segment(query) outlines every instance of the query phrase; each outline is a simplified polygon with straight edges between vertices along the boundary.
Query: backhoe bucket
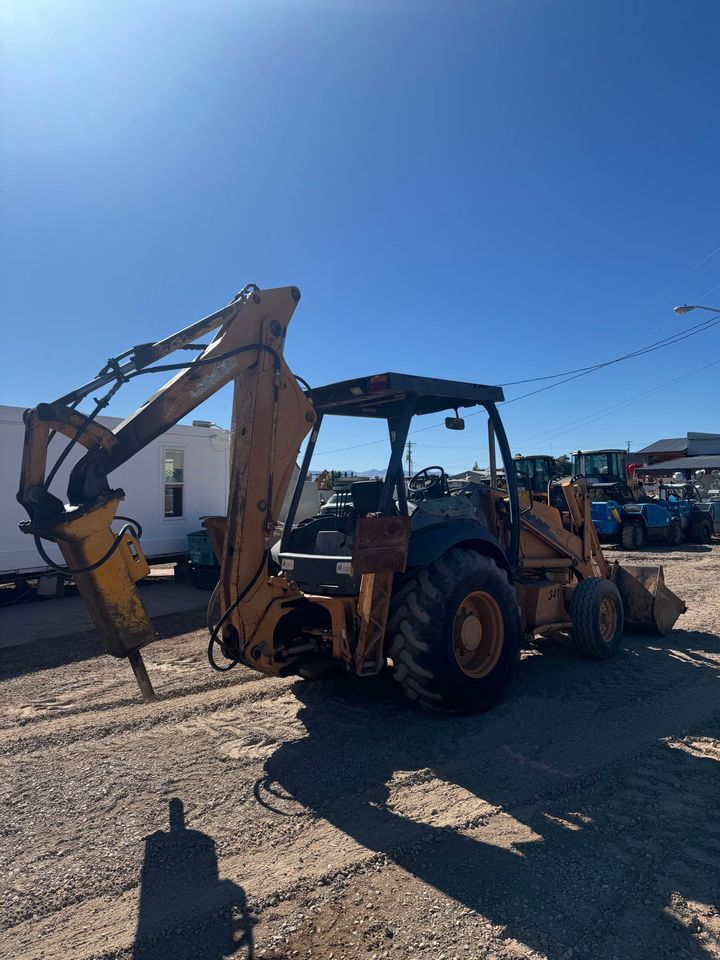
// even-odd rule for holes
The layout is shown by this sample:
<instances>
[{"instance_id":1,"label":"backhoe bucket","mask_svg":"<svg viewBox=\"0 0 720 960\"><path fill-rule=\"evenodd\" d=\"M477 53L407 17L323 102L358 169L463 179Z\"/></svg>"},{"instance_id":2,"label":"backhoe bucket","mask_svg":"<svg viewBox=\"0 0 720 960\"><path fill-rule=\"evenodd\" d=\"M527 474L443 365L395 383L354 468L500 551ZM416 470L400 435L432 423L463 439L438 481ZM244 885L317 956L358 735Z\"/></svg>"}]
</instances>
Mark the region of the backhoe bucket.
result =
<instances>
[{"instance_id":1,"label":"backhoe bucket","mask_svg":"<svg viewBox=\"0 0 720 960\"><path fill-rule=\"evenodd\" d=\"M618 588L623 601L626 625L647 632L653 632L663 636L671 631L679 616L687 611L686 604L665 586L662 566L623 566L615 561L612 571L611 578Z\"/></svg>"}]
</instances>

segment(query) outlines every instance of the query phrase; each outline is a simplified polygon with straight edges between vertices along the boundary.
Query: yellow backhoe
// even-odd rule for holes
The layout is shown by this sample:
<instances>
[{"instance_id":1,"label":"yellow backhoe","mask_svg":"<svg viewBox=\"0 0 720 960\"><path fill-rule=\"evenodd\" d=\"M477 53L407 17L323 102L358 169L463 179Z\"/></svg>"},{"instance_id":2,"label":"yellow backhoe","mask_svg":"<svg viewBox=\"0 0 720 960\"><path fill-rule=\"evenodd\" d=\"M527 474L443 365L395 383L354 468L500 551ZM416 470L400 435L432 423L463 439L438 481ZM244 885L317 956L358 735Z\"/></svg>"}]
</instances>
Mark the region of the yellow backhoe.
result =
<instances>
[{"instance_id":1,"label":"yellow backhoe","mask_svg":"<svg viewBox=\"0 0 720 960\"><path fill-rule=\"evenodd\" d=\"M617 650L626 624L661 633L669 631L686 607L664 584L662 567L609 567L596 536L584 483L563 480L555 491L560 510L518 489L515 467L497 407L504 397L500 387L391 373L360 377L311 389L290 371L283 356L286 333L301 294L295 287L261 290L250 284L225 308L161 341L139 345L109 361L95 379L55 401L27 411L25 444L18 497L30 516L22 525L50 566L42 540L57 542L108 653L129 659L146 700L155 695L139 651L156 636L135 585L148 571L135 522L116 513L124 494L107 482L113 471L228 382L234 381L230 485L227 515L205 521L222 570L218 590L210 605L220 613L210 627L208 653L211 664L222 671L239 663L268 675L316 677L338 669L366 678L390 666L408 697L424 707L447 712L486 709L500 698L512 678L523 640L548 627L569 624L579 652L588 658L607 659ZM353 482L339 509L296 521L298 505L324 417L381 419L387 425L389 457L385 478ZM402 454L413 418L445 414L448 429L463 429L459 409L481 406L487 411L490 484L470 483L452 492L443 467L427 466L405 483ZM140 374L171 371L177 374L113 432L95 419L122 384ZM66 504L49 491L58 467L77 443L87 450L71 470ZM308 439L281 537L278 523L300 448ZM48 471L47 446L55 431L70 438L59 460ZM191 362L157 362L183 347L198 350ZM78 404L108 386L90 414L78 413ZM507 488L498 488L496 462L499 449ZM197 338L217 330L209 345L197 345Z\"/></svg>"}]
</instances>

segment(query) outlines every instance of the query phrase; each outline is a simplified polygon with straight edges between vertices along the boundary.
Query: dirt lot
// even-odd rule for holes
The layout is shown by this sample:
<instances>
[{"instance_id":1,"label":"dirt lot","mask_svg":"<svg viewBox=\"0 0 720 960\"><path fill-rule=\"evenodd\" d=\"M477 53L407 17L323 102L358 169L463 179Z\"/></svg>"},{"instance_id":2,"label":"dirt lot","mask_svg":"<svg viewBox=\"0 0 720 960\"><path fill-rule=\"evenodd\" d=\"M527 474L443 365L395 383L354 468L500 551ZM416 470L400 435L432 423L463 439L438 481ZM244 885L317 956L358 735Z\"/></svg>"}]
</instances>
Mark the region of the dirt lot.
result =
<instances>
[{"instance_id":1,"label":"dirt lot","mask_svg":"<svg viewBox=\"0 0 720 960\"><path fill-rule=\"evenodd\" d=\"M481 717L447 718L418 714L389 683L270 681L239 668L222 677L207 668L202 614L188 613L160 621L164 639L146 652L147 665L162 699L152 706L139 703L128 665L99 656L92 635L4 650L1 663L3 715L0 736L3 894L0 957L15 960L138 958L146 960L219 960L223 957L406 958L609 958L720 957L720 545L643 554L645 562L664 562L668 582L691 607L667 641L631 636L611 663L582 662L562 640L544 641L524 655L512 693L500 707Z\"/></svg>"}]
</instances>

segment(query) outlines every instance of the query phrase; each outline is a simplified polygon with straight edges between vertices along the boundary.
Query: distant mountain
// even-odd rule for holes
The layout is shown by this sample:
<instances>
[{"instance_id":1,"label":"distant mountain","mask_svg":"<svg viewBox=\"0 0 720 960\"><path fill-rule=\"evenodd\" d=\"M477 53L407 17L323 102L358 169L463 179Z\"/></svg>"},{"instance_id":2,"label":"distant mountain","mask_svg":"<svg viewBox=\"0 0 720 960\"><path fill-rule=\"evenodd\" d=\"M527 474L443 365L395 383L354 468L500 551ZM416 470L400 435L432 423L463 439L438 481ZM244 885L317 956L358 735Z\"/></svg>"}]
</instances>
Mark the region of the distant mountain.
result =
<instances>
[{"instance_id":1,"label":"distant mountain","mask_svg":"<svg viewBox=\"0 0 720 960\"><path fill-rule=\"evenodd\" d=\"M338 479L342 479L343 475L350 479L353 477L363 478L374 477L384 477L386 473L386 469L373 468L363 471L357 471L347 470L349 471L337 470L336 473ZM309 472L311 477L315 478L324 471L313 470Z\"/></svg>"}]
</instances>

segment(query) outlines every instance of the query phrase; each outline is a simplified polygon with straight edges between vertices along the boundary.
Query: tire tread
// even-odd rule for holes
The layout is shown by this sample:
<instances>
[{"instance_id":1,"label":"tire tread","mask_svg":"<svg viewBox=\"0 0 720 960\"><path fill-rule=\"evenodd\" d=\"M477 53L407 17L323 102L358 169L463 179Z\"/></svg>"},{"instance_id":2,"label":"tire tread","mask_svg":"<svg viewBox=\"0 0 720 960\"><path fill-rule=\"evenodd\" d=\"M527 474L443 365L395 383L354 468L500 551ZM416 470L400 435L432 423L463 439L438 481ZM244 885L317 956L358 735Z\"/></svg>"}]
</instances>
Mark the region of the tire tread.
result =
<instances>
[{"instance_id":1,"label":"tire tread","mask_svg":"<svg viewBox=\"0 0 720 960\"><path fill-rule=\"evenodd\" d=\"M588 659L608 659L614 655L622 637L624 626L624 613L621 598L616 586L610 581L600 578L588 578L578 583L573 592L570 608L573 638L582 656ZM597 628L597 608L604 597L613 597L617 611L617 628L614 638L609 645L603 641Z\"/></svg>"},{"instance_id":2,"label":"tire tread","mask_svg":"<svg viewBox=\"0 0 720 960\"><path fill-rule=\"evenodd\" d=\"M485 709L497 701L510 681L519 649L521 629L516 597L506 572L500 569L492 559L468 548L458 547L451 550L428 567L408 573L396 585L387 624L387 652L394 665L394 677L401 685L406 694L420 706L438 712L467 712L474 709ZM456 699L448 693L447 669L442 648L447 610L447 601L462 580L472 574L488 576L500 587L501 598L496 597L510 622L506 632L507 641L513 648L512 669L501 671L496 690L485 694L481 703L472 705L469 694ZM468 677L468 686L473 682Z\"/></svg>"}]
</instances>

